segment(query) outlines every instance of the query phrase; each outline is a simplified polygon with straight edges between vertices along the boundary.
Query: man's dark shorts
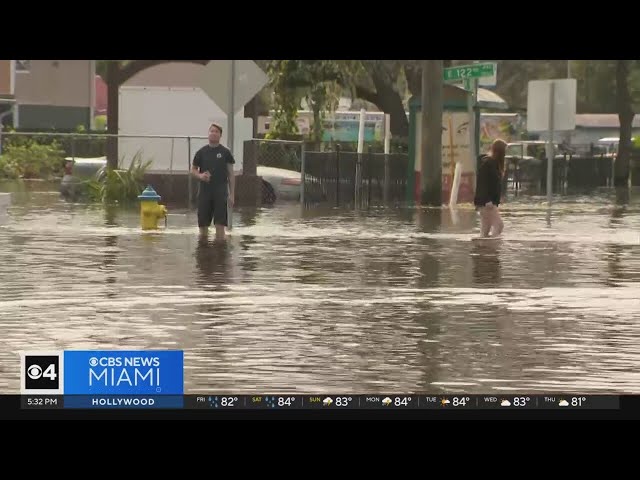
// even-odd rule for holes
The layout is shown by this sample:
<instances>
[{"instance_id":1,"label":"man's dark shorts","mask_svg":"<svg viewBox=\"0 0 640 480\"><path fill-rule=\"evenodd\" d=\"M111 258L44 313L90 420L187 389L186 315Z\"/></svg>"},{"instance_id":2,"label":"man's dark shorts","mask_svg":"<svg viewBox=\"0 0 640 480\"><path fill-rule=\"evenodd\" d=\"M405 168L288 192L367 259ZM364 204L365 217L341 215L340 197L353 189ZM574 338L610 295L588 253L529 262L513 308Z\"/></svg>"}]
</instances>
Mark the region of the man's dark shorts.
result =
<instances>
[{"instance_id":1,"label":"man's dark shorts","mask_svg":"<svg viewBox=\"0 0 640 480\"><path fill-rule=\"evenodd\" d=\"M227 188L216 188L211 191L200 189L198 200L198 227L207 227L211 226L212 220L214 225L228 225L227 210Z\"/></svg>"}]
</instances>

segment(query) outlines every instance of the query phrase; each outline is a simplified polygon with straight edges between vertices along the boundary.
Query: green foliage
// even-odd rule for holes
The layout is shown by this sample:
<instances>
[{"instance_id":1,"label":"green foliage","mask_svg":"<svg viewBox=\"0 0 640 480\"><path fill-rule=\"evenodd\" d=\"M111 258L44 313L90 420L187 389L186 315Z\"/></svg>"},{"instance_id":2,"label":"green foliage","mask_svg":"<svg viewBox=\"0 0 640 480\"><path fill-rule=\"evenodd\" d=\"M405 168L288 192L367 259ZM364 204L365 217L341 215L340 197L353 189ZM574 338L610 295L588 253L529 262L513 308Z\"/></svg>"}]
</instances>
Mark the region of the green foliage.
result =
<instances>
[{"instance_id":1,"label":"green foliage","mask_svg":"<svg viewBox=\"0 0 640 480\"><path fill-rule=\"evenodd\" d=\"M98 131L106 131L107 127L107 116L105 115L97 115L94 120L95 124L95 130Z\"/></svg>"},{"instance_id":2,"label":"green foliage","mask_svg":"<svg viewBox=\"0 0 640 480\"><path fill-rule=\"evenodd\" d=\"M3 151L0 157L0 178L7 178L11 179L22 178L30 179L35 178L48 179L58 173L62 167L64 160L64 152L59 143L54 141L49 144L42 144L37 142L32 138L12 138L10 142L5 142L3 146Z\"/></svg>"},{"instance_id":3,"label":"green foliage","mask_svg":"<svg viewBox=\"0 0 640 480\"><path fill-rule=\"evenodd\" d=\"M568 60L532 60L528 61L510 60L499 60L498 65L498 80L496 88L496 92L506 100L512 109L526 109L527 103L527 89L528 81L532 80L558 78L566 78L569 66L572 79L577 79L577 113L617 113L616 76L616 60L571 60L568 65ZM629 85L634 105L640 106L640 62L633 60L631 64L631 70L629 76ZM454 61L455 64L470 63L470 60Z\"/></svg>"},{"instance_id":4,"label":"green foliage","mask_svg":"<svg viewBox=\"0 0 640 480\"><path fill-rule=\"evenodd\" d=\"M618 111L617 99L617 87L616 78L617 60L572 60L571 65L572 76L577 79L578 86L577 97L577 111L587 113L613 113ZM634 111L638 111L640 104L640 62L633 60L629 64L630 69L628 79L628 85Z\"/></svg>"},{"instance_id":5,"label":"green foliage","mask_svg":"<svg viewBox=\"0 0 640 480\"><path fill-rule=\"evenodd\" d=\"M86 191L90 200L107 204L115 204L113 203L125 204L137 201L137 197L142 191L144 187L144 174L153 160L143 161L142 152L138 151L134 156L128 169L110 169L102 170L96 174L96 177L86 183Z\"/></svg>"},{"instance_id":6,"label":"green foliage","mask_svg":"<svg viewBox=\"0 0 640 480\"><path fill-rule=\"evenodd\" d=\"M267 73L270 79L269 86L273 89L275 114L273 120L273 125L267 138L284 138L289 139L299 134L296 122L297 114L300 107L304 97L314 113L314 137L321 138L322 132L321 114L327 110L335 109L341 93L344 86L352 86L356 73L362 69L360 61L324 60L272 60L267 63Z\"/></svg>"},{"instance_id":7,"label":"green foliage","mask_svg":"<svg viewBox=\"0 0 640 480\"><path fill-rule=\"evenodd\" d=\"M616 103L616 60L576 60L571 63L571 68L572 76L577 79L577 103L576 108L578 113L611 113L616 112L617 108Z\"/></svg>"}]
</instances>

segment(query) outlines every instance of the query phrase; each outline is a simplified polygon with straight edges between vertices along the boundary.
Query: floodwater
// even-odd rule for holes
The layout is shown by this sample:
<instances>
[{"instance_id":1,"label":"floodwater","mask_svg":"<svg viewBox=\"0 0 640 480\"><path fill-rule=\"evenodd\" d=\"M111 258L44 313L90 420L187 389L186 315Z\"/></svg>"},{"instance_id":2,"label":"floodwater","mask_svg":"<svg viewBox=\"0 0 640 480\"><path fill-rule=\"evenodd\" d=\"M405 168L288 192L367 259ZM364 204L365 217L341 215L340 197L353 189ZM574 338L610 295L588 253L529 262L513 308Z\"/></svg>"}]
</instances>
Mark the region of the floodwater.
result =
<instances>
[{"instance_id":1,"label":"floodwater","mask_svg":"<svg viewBox=\"0 0 640 480\"><path fill-rule=\"evenodd\" d=\"M101 207L67 203L46 191L16 194L0 229L0 393L19 393L19 350L106 349L182 349L185 353L185 393L467 393L516 392L640 393L640 194L632 195L629 204L617 207L608 193L560 198L549 213L542 196L512 200L503 206L505 232L501 241L474 241L479 222L473 209L371 209L358 211L325 207L302 211L298 205L236 210L233 231L226 244L198 241L195 214L171 209L166 231L141 233L137 211L106 211Z\"/></svg>"}]
</instances>

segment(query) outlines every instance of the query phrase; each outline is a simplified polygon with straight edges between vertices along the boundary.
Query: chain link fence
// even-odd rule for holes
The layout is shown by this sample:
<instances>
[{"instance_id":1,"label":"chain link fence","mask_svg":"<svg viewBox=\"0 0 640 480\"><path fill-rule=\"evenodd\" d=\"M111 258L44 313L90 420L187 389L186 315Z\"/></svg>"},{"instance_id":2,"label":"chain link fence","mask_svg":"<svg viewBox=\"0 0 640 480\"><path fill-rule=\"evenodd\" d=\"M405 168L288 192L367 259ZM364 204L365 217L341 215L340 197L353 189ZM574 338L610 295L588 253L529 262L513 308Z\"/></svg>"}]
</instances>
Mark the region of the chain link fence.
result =
<instances>
[{"instance_id":1,"label":"chain link fence","mask_svg":"<svg viewBox=\"0 0 640 480\"><path fill-rule=\"evenodd\" d=\"M599 151L592 145L573 145L564 147L565 151L554 156L552 174L553 191L560 193L587 192L595 188L606 187L613 187L616 154ZM508 156L506 160L507 170L504 189L511 189L517 194L521 191L534 192L543 194L546 192L547 161L543 150L536 156ZM640 164L640 152L634 150L631 155L631 182L635 185L640 179L640 173L637 168Z\"/></svg>"},{"instance_id":2,"label":"chain link fence","mask_svg":"<svg viewBox=\"0 0 640 480\"><path fill-rule=\"evenodd\" d=\"M33 132L0 132L0 178L54 178L64 176L64 163L69 160L74 161L73 176L79 180L87 180L96 176L106 167L108 153L117 148L118 169L129 169L133 164L140 165L148 163L144 176L144 182L152 184L165 201L187 205L197 192L197 184L189 173L193 156L198 149L207 144L208 140L206 136L113 135L102 133L93 134L77 133Z\"/></svg>"},{"instance_id":3,"label":"chain link fence","mask_svg":"<svg viewBox=\"0 0 640 480\"><path fill-rule=\"evenodd\" d=\"M243 162L243 173L247 175L259 175L262 179L262 204L271 204L277 201L299 201L304 195L303 186L301 182L303 163L305 152L305 144L301 141L296 141L261 139L253 139L244 143Z\"/></svg>"},{"instance_id":4,"label":"chain link fence","mask_svg":"<svg viewBox=\"0 0 640 480\"><path fill-rule=\"evenodd\" d=\"M253 160L257 166L284 169L300 172L302 164L302 154L304 143L300 141L274 140L259 139L253 139L244 143L245 147L244 158Z\"/></svg>"},{"instance_id":5,"label":"chain link fence","mask_svg":"<svg viewBox=\"0 0 640 480\"><path fill-rule=\"evenodd\" d=\"M253 139L243 143L243 173L262 177L262 204L270 204L278 201L300 201L307 205L325 203L341 206L389 205L405 202L407 187L408 155L404 153L381 154L379 145L367 145L362 155L339 144L323 144L324 152L318 146L297 141ZM114 135L102 134L36 132L0 132L0 178L38 178L63 176L65 159L75 160L73 174L86 180L104 168L110 147L117 146L119 162L117 168L128 169L135 159L150 163L145 174L145 182L152 184L165 201L194 206L198 188L197 181L189 173L195 151L208 143L205 136ZM596 150L593 145L571 145L554 158L553 183L555 192L566 193L613 186L615 154ZM508 157L505 189L544 193L546 188L546 160L541 156ZM633 149L631 161L631 184L640 185L640 151Z\"/></svg>"}]
</instances>

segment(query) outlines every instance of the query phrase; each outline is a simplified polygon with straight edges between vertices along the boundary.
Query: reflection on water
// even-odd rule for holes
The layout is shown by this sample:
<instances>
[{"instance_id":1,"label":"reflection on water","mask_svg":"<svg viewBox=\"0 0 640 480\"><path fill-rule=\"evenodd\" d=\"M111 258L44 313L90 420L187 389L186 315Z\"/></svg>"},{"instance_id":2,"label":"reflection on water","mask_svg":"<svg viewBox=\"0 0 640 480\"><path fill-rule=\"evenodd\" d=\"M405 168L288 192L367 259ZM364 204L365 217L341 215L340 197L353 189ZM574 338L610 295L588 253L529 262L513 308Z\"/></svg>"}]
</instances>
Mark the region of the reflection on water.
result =
<instances>
[{"instance_id":1,"label":"reflection on water","mask_svg":"<svg viewBox=\"0 0 640 480\"><path fill-rule=\"evenodd\" d=\"M138 213L61 202L57 193L29 192L14 198L7 224L0 226L0 393L19 391L19 349L185 349L185 391L231 393L282 392L475 392L510 391L640 392L640 206L636 197L620 207L609 197L559 199L549 212L542 198L520 198L503 206L505 232L501 241L476 241L478 221L474 209L370 209L356 212L329 208L301 211L297 205L235 211L233 232L226 244L198 238L195 214L172 210L166 232L140 232Z\"/></svg>"}]
</instances>

